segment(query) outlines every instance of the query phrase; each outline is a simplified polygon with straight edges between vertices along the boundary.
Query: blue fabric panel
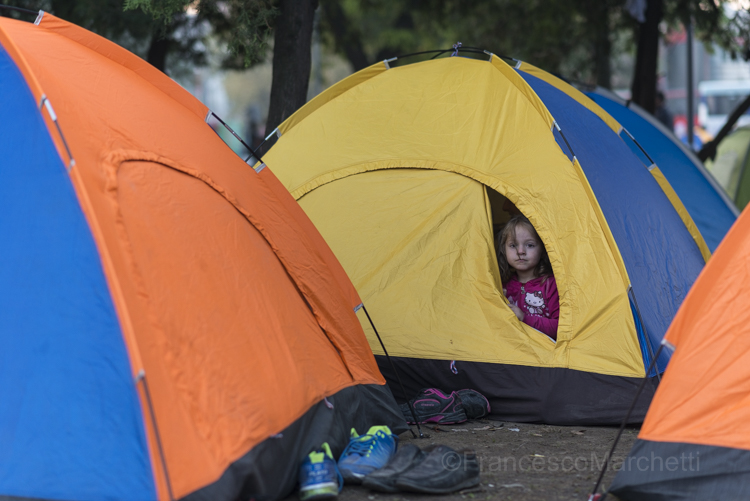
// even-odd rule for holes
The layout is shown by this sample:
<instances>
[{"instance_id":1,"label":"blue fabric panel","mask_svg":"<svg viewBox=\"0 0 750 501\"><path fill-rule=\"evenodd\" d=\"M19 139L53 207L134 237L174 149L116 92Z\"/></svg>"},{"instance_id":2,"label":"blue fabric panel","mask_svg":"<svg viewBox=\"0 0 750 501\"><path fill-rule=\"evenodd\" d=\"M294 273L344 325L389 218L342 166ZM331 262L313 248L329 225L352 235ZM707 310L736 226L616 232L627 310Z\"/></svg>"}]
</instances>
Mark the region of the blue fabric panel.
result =
<instances>
[{"instance_id":1,"label":"blue fabric panel","mask_svg":"<svg viewBox=\"0 0 750 501\"><path fill-rule=\"evenodd\" d=\"M595 93L586 94L604 109L631 133L657 165L680 198L701 233L709 248L713 252L736 219L735 214L717 190L678 145L637 113L606 97Z\"/></svg>"},{"instance_id":2,"label":"blue fabric panel","mask_svg":"<svg viewBox=\"0 0 750 501\"><path fill-rule=\"evenodd\" d=\"M645 344L650 342L646 338L637 308L630 298L631 313L632 312L635 323L636 330L641 350L645 370L650 368L653 357L653 346L649 349L650 344ZM656 376L656 368L653 368L647 376L652 377Z\"/></svg>"},{"instance_id":3,"label":"blue fabric panel","mask_svg":"<svg viewBox=\"0 0 750 501\"><path fill-rule=\"evenodd\" d=\"M141 409L124 341L94 241L62 160L57 152L24 78L4 49L0 45L0 239L0 309L0 496L71 500L155 500L156 494Z\"/></svg>"},{"instance_id":4,"label":"blue fabric panel","mask_svg":"<svg viewBox=\"0 0 750 501\"><path fill-rule=\"evenodd\" d=\"M654 178L618 135L593 113L563 92L533 76L519 72L537 93L557 121L584 171L610 227L626 266L641 314L644 327L654 353L685 296L704 265L702 255L685 226ZM669 359L666 355L659 359L658 368L663 371Z\"/></svg>"}]
</instances>

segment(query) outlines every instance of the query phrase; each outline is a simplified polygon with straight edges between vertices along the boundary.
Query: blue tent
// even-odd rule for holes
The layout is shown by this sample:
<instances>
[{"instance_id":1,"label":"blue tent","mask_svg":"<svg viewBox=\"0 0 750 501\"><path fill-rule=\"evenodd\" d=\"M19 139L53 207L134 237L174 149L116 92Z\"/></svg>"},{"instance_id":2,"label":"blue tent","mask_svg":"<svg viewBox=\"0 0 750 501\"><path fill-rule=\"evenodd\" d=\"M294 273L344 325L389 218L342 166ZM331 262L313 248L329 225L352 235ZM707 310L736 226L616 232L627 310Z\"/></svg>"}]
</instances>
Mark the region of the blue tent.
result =
<instances>
[{"instance_id":1,"label":"blue tent","mask_svg":"<svg viewBox=\"0 0 750 501\"><path fill-rule=\"evenodd\" d=\"M641 342L645 366L648 367L673 317L706 262L680 216L646 166L619 135L596 114L571 96L575 89L532 66L520 62L516 67L518 72L542 100L564 132L563 150L572 152L578 160L605 216L625 263L631 283L631 302L635 318L641 321L639 336L648 337L649 343ZM660 357L657 366L660 372L666 368L669 358L665 352ZM674 286L665 291L663 283L670 283ZM659 306L643 308L645 304Z\"/></svg>"},{"instance_id":2,"label":"blue tent","mask_svg":"<svg viewBox=\"0 0 750 501\"><path fill-rule=\"evenodd\" d=\"M643 109L632 103L628 103L603 88L586 94L609 113L631 134L659 167L682 201L700 231L711 251L714 251L736 219L739 213L736 207L696 156L665 127Z\"/></svg>"}]
</instances>

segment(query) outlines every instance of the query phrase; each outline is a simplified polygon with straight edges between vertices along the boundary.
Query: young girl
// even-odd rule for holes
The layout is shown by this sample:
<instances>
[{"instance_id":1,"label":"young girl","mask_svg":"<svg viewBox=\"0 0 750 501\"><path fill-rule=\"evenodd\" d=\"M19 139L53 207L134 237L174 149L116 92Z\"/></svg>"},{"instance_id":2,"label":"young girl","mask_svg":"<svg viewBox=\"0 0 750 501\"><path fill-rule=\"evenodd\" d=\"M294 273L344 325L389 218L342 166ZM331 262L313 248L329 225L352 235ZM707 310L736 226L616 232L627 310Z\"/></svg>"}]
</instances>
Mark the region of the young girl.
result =
<instances>
[{"instance_id":1,"label":"young girl","mask_svg":"<svg viewBox=\"0 0 750 501\"><path fill-rule=\"evenodd\" d=\"M522 215L516 215L510 219L499 235L496 248L499 266L504 287L504 292L509 301L511 309L521 321L556 340L559 316L559 298L555 280L547 253L536 231L527 218Z\"/></svg>"}]
</instances>

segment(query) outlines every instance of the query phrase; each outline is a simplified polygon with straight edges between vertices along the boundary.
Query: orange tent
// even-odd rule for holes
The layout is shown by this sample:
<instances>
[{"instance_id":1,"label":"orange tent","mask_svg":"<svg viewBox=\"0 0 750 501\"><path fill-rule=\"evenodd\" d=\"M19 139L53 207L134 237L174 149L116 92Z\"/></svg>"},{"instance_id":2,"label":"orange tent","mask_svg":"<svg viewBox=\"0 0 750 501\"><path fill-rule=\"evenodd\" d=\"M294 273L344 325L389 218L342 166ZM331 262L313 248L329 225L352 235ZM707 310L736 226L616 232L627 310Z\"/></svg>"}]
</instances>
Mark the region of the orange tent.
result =
<instances>
[{"instance_id":1,"label":"orange tent","mask_svg":"<svg viewBox=\"0 0 750 501\"><path fill-rule=\"evenodd\" d=\"M0 163L5 181L0 193L3 270L0 274L0 299L8 307L0 326L0 399L4 408L0 422L0 496L45 499L197 499L280 498L292 491L301 459L325 440L339 453L348 441L348 429L386 423L399 433L406 425L376 365L356 313L361 301L344 271L302 210L267 168L252 168L237 157L207 125L208 109L169 78L124 49L77 26L41 12L34 25L0 17L0 85L4 124L0 136Z\"/></svg>"},{"instance_id":2,"label":"orange tent","mask_svg":"<svg viewBox=\"0 0 750 501\"><path fill-rule=\"evenodd\" d=\"M637 441L615 479L610 491L623 500L651 500L674 499L729 500L746 499L750 490L750 403L750 309L746 305L750 292L750 215L746 210L733 226L691 289L665 336L665 344L674 348L674 353L648 412Z\"/></svg>"}]
</instances>

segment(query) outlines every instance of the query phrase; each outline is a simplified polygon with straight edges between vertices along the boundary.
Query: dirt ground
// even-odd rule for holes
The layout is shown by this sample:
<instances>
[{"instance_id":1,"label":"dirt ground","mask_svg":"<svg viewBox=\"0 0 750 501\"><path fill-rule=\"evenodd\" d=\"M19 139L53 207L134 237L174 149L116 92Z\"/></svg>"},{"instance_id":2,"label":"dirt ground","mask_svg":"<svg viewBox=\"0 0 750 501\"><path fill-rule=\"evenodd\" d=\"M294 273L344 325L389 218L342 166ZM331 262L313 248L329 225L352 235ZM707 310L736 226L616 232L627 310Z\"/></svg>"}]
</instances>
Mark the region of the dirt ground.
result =
<instances>
[{"instance_id":1,"label":"dirt ground","mask_svg":"<svg viewBox=\"0 0 750 501\"><path fill-rule=\"evenodd\" d=\"M432 444L444 444L456 449L475 449L482 470L480 487L463 492L440 496L409 493L387 494L372 492L360 486L346 486L337 499L341 501L427 501L433 499L456 501L499 499L511 501L528 501L587 500L597 478L605 456L613 442L618 428L600 427L568 427L476 420L464 424L443 426L425 425L422 430L428 438L415 440L408 431L400 435L400 443L414 443L422 448ZM637 436L638 429L627 428L620 440L610 465L623 462ZM602 484L608 488L616 472L610 466Z\"/></svg>"}]
</instances>

